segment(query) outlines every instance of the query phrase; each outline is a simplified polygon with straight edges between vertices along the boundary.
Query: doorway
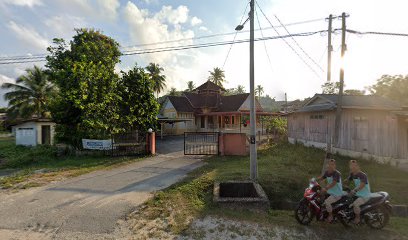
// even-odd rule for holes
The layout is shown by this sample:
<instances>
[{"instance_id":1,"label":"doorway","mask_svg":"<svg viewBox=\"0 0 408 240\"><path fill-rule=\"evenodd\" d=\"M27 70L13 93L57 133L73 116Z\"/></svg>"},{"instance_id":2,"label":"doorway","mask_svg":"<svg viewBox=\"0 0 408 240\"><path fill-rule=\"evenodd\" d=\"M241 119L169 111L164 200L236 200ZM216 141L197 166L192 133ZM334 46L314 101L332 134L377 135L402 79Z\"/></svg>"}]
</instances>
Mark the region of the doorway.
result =
<instances>
[{"instance_id":1,"label":"doorway","mask_svg":"<svg viewBox=\"0 0 408 240\"><path fill-rule=\"evenodd\" d=\"M51 129L50 125L42 125L41 128L41 144L43 144L50 145L51 143Z\"/></svg>"}]
</instances>

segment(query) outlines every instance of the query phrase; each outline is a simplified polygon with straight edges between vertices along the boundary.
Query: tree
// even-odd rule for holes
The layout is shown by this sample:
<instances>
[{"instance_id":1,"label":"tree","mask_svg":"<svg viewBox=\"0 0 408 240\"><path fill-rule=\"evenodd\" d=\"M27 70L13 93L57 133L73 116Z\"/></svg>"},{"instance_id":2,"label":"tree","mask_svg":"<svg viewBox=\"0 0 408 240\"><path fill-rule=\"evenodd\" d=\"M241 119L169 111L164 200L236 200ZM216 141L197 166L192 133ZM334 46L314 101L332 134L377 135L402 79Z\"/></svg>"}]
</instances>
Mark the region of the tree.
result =
<instances>
[{"instance_id":1,"label":"tree","mask_svg":"<svg viewBox=\"0 0 408 240\"><path fill-rule=\"evenodd\" d=\"M178 96L179 94L176 88L172 87L168 93L167 95L172 96Z\"/></svg>"},{"instance_id":2,"label":"tree","mask_svg":"<svg viewBox=\"0 0 408 240\"><path fill-rule=\"evenodd\" d=\"M372 94L377 95L388 98L397 102L405 106L408 106L408 75L404 76L400 75L393 75L395 76L387 75L383 75L375 84L369 87L369 89Z\"/></svg>"},{"instance_id":3,"label":"tree","mask_svg":"<svg viewBox=\"0 0 408 240\"><path fill-rule=\"evenodd\" d=\"M188 89L187 87L187 91L191 92L195 89L195 85L193 81L188 81L187 83Z\"/></svg>"},{"instance_id":4,"label":"tree","mask_svg":"<svg viewBox=\"0 0 408 240\"><path fill-rule=\"evenodd\" d=\"M223 87L223 83L225 82L225 74L223 69L216 67L212 70L214 71L209 71L210 75L208 78L208 80L212 82L221 87Z\"/></svg>"},{"instance_id":5,"label":"tree","mask_svg":"<svg viewBox=\"0 0 408 240\"><path fill-rule=\"evenodd\" d=\"M49 101L55 93L55 89L49 80L48 74L35 65L34 68L27 69L25 74L16 79L16 83L4 83L1 87L2 89L11 90L5 94L5 99L9 101L8 116L12 118L20 117L25 118L30 118L35 115L38 117L44 117L46 111L48 111Z\"/></svg>"},{"instance_id":6,"label":"tree","mask_svg":"<svg viewBox=\"0 0 408 240\"><path fill-rule=\"evenodd\" d=\"M163 91L166 85L165 83L166 81L166 77L161 73L165 70L163 68L158 65L160 64L150 63L146 68L150 77L153 81L154 85L153 88L157 95L158 98L158 94Z\"/></svg>"},{"instance_id":7,"label":"tree","mask_svg":"<svg viewBox=\"0 0 408 240\"><path fill-rule=\"evenodd\" d=\"M325 94L338 94L339 92L340 86L340 82L326 82L321 86L322 88L322 93Z\"/></svg>"},{"instance_id":8,"label":"tree","mask_svg":"<svg viewBox=\"0 0 408 240\"><path fill-rule=\"evenodd\" d=\"M241 85L238 85L236 89L237 94L241 94L245 93L245 87Z\"/></svg>"},{"instance_id":9,"label":"tree","mask_svg":"<svg viewBox=\"0 0 408 240\"><path fill-rule=\"evenodd\" d=\"M0 107L0 113L6 113L7 112L7 108L5 107Z\"/></svg>"},{"instance_id":10,"label":"tree","mask_svg":"<svg viewBox=\"0 0 408 240\"><path fill-rule=\"evenodd\" d=\"M81 147L81 138L107 138L112 133L120 131L120 127L116 125L119 121L118 103L121 98L117 91L118 87L119 78L115 71L115 66L119 61L120 54L119 45L116 41L98 31L90 29L76 29L76 34L68 45L63 39L54 39L54 45L46 49L51 53L47 57L47 66L51 75L52 80L59 89L59 93L52 103L51 111L53 119L58 125L56 132L56 136L59 141L71 144L77 147Z\"/></svg>"},{"instance_id":11,"label":"tree","mask_svg":"<svg viewBox=\"0 0 408 240\"><path fill-rule=\"evenodd\" d=\"M345 90L344 93L346 95L365 95L365 91L363 90L351 89L347 89L349 90Z\"/></svg>"},{"instance_id":12,"label":"tree","mask_svg":"<svg viewBox=\"0 0 408 240\"><path fill-rule=\"evenodd\" d=\"M259 98L263 95L264 91L263 87L261 85L257 85L255 90L255 94L258 95L258 99Z\"/></svg>"},{"instance_id":13,"label":"tree","mask_svg":"<svg viewBox=\"0 0 408 240\"><path fill-rule=\"evenodd\" d=\"M155 82L143 68L135 66L133 69L126 72L122 72L122 77L119 86L119 93L122 99L119 101L120 125L125 131L134 130L140 130L145 131L149 128L153 128L156 124L157 117L159 106L154 96L155 88Z\"/></svg>"}]
</instances>

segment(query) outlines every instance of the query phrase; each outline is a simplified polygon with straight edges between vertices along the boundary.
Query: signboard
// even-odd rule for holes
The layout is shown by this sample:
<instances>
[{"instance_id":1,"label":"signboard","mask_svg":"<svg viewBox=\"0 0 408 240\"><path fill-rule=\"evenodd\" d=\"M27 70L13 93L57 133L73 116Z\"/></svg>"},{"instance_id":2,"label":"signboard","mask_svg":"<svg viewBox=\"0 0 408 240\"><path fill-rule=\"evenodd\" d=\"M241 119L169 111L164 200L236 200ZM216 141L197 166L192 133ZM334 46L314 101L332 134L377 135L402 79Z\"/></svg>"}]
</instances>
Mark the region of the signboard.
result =
<instances>
[{"instance_id":1,"label":"signboard","mask_svg":"<svg viewBox=\"0 0 408 240\"><path fill-rule=\"evenodd\" d=\"M86 139L82 139L83 148L85 149L96 150L108 150L112 149L112 140L104 140Z\"/></svg>"}]
</instances>

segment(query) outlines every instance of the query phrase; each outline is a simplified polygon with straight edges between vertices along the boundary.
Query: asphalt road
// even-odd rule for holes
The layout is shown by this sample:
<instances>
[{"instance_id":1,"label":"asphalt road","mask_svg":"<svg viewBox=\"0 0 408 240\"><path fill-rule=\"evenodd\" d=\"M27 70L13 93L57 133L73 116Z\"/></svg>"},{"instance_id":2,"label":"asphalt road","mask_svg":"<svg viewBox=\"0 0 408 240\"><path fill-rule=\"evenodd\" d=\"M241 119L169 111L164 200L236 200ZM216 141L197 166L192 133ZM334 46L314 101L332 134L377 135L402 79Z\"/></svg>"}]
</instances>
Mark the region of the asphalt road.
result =
<instances>
[{"instance_id":1,"label":"asphalt road","mask_svg":"<svg viewBox=\"0 0 408 240\"><path fill-rule=\"evenodd\" d=\"M91 236L95 234L108 234L114 231L117 221L123 218L135 208L150 198L153 192L167 187L183 178L187 173L203 164L200 157L185 157L181 151L183 147L181 138L167 139L167 142L160 141L159 145L168 147L161 147L157 156L148 159L115 169L95 172L61 182L51 184L45 187L28 189L14 194L0 194L0 239L2 231L13 236L12 231L26 231L46 233L54 238L72 233L85 233Z\"/></svg>"}]
</instances>

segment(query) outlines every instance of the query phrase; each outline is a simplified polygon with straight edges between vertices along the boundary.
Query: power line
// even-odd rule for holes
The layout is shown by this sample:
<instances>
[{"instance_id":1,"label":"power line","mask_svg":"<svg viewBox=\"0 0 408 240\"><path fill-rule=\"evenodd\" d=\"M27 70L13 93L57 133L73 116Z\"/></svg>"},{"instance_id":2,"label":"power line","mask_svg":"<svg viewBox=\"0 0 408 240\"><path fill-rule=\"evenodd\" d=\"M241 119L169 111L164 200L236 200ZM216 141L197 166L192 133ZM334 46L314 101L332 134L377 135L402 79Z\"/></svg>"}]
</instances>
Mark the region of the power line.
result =
<instances>
[{"instance_id":1,"label":"power line","mask_svg":"<svg viewBox=\"0 0 408 240\"><path fill-rule=\"evenodd\" d=\"M353 30L349 29L345 30L349 33L361 35L380 35L393 36L404 37L408 37L408 33L397 33L385 32L367 31L366 32ZM337 28L336 30L338 30Z\"/></svg>"},{"instance_id":2,"label":"power line","mask_svg":"<svg viewBox=\"0 0 408 240\"><path fill-rule=\"evenodd\" d=\"M156 45L160 45L164 44L181 42L195 40L199 40L208 38L212 38L224 36L240 34L249 32L249 30L243 30L245 31L222 33L199 36L198 37L186 38L158 42L143 44L141 44L125 46L120 47L124 52L129 51L133 51L131 50L124 50L130 48L131 48L151 46ZM0 61L5 60L18 60L29 59L44 58L48 55L44 53L44 54L19 55L12 56L0 57ZM301 21L293 22L285 25L287 26L291 26L311 23L324 20L324 18L319 18L317 19L313 19ZM263 30L272 29L272 27L265 27L267 28L263 28ZM276 28L280 28L282 26L273 26ZM255 31L259 31L262 29L255 29Z\"/></svg>"},{"instance_id":3,"label":"power line","mask_svg":"<svg viewBox=\"0 0 408 240\"><path fill-rule=\"evenodd\" d=\"M208 43L191 45L183 45L175 47L161 48L146 49L146 50L131 51L122 54L122 56L137 55L154 53L174 51L203 48L213 47L234 44L246 43L249 42L249 39L241 39L243 40L229 41L225 41ZM288 35L273 36L267 37L257 38L253 41L262 41L278 39L282 39L292 37L305 37L323 33L328 31L326 30L319 30L321 31L305 32ZM36 62L45 61L45 59L36 59L38 60L26 61L0 62L0 65L5 64L21 63L32 62Z\"/></svg>"},{"instance_id":4,"label":"power line","mask_svg":"<svg viewBox=\"0 0 408 240\"><path fill-rule=\"evenodd\" d=\"M231 44L226 56L226 57L223 64L222 69L224 69L226 63L228 59L228 58L233 46L233 44ZM241 24L245 16L245 14L250 3L248 1L244 10L243 15L241 18L240 23ZM236 37L238 33L238 31L235 31L235 36L234 34L233 42L235 42Z\"/></svg>"},{"instance_id":5,"label":"power line","mask_svg":"<svg viewBox=\"0 0 408 240\"><path fill-rule=\"evenodd\" d=\"M298 47L306 56L308 58L323 72L324 72L323 68L312 58L311 57L300 45L293 37L292 39L294 42ZM276 15L274 15L275 17L283 28L284 28L287 33L290 34L290 33L283 23L280 20Z\"/></svg>"},{"instance_id":6,"label":"power line","mask_svg":"<svg viewBox=\"0 0 408 240\"><path fill-rule=\"evenodd\" d=\"M266 43L267 42L263 41L265 52L267 56L271 69L273 72L273 67L268 51L266 44ZM258 24L260 29L261 35L263 37L264 37L262 29L260 23L258 15L258 11L256 10L255 12Z\"/></svg>"},{"instance_id":7,"label":"power line","mask_svg":"<svg viewBox=\"0 0 408 240\"><path fill-rule=\"evenodd\" d=\"M322 78L321 77L305 59L297 52L285 38L282 38L282 39L289 48L298 56L301 60L314 74L320 78ZM256 3L257 5L263 15L270 24L271 26L278 36L282 36L280 34L273 25L269 19L263 11L261 7L259 5L257 1Z\"/></svg>"}]
</instances>

